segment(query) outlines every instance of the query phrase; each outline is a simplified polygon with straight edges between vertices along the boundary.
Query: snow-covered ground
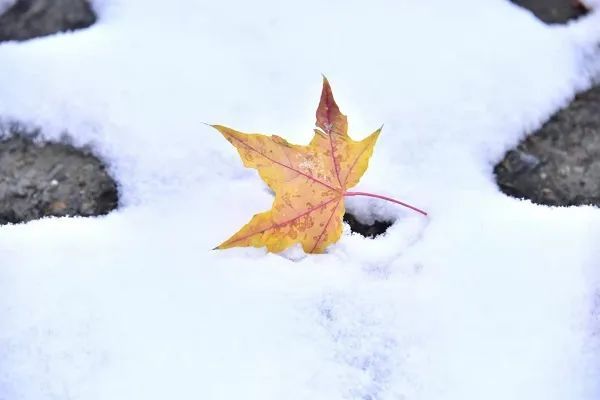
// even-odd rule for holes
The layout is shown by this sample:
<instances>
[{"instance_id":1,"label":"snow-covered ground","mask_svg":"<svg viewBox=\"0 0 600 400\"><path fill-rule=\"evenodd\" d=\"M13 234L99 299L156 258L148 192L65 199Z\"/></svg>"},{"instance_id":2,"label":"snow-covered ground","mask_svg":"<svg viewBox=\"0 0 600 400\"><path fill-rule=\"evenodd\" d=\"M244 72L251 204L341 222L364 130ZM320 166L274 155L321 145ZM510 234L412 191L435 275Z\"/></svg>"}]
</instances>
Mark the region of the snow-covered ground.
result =
<instances>
[{"instance_id":1,"label":"snow-covered ground","mask_svg":"<svg viewBox=\"0 0 600 400\"><path fill-rule=\"evenodd\" d=\"M564 27L546 27L529 13L504 0L402 1L202 1L96 0L99 22L89 29L25 42L0 44L0 117L42 127L46 139L57 139L67 131L77 144L90 144L106 161L121 187L122 203L118 211L100 218L53 218L0 228L0 399L217 399L596 400L600 395L600 248L600 210L591 207L549 208L506 197L495 186L492 169L503 153L588 85L600 68L600 12ZM276 133L300 144L310 140L323 72L328 76L342 111L349 116L350 134L357 139L386 123L369 167L356 190L368 190L402 199L428 210L429 219L379 200L353 199L346 206L365 220L376 217L396 220L385 236L372 240L348 233L325 254L304 256L298 248L277 256L260 249L210 250L247 222L251 215L269 208L272 198L255 171L244 169L234 148L204 122L219 123L250 132Z\"/></svg>"}]
</instances>

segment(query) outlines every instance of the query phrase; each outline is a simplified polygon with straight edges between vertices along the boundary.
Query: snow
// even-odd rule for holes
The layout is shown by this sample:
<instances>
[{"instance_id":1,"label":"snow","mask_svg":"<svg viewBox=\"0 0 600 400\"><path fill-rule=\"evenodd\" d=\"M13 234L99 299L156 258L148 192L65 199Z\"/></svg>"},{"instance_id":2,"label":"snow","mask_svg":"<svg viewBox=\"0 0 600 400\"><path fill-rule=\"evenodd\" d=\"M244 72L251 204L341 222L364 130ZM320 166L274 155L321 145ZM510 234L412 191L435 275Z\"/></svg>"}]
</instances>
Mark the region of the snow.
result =
<instances>
[{"instance_id":1,"label":"snow","mask_svg":"<svg viewBox=\"0 0 600 400\"><path fill-rule=\"evenodd\" d=\"M580 3L584 5L586 8L591 9L598 9L596 8L600 7L600 0L580 0Z\"/></svg>"},{"instance_id":2,"label":"snow","mask_svg":"<svg viewBox=\"0 0 600 400\"><path fill-rule=\"evenodd\" d=\"M105 218L53 218L0 227L0 399L415 399L592 400L600 394L599 246L600 210L592 207L551 208L504 196L495 185L492 168L505 152L591 83L600 71L600 14L596 12L566 26L546 26L522 9L502 0L435 2L374 0L368 7L357 1L283 3L272 0L207 2L179 1L104 0L94 2L100 21L89 29L24 42L0 44L0 118L43 128L45 139L58 140L66 131L76 144L90 144L107 162L121 189L121 207ZM346 233L325 255L305 255L297 247L278 255L259 249L210 250L248 221L254 213L268 209L273 198L254 171L244 169L233 146L202 122L221 123L243 131L278 134L295 143L309 142L320 92L321 72L328 76L341 110L348 115L351 135L357 139L386 123L368 170L356 188L402 199L429 211L429 218L378 200L352 197L346 205L364 221L382 217L396 221L385 236L373 240Z\"/></svg>"},{"instance_id":3,"label":"snow","mask_svg":"<svg viewBox=\"0 0 600 400\"><path fill-rule=\"evenodd\" d=\"M17 0L0 0L0 14L2 13L12 6L16 1Z\"/></svg>"}]
</instances>

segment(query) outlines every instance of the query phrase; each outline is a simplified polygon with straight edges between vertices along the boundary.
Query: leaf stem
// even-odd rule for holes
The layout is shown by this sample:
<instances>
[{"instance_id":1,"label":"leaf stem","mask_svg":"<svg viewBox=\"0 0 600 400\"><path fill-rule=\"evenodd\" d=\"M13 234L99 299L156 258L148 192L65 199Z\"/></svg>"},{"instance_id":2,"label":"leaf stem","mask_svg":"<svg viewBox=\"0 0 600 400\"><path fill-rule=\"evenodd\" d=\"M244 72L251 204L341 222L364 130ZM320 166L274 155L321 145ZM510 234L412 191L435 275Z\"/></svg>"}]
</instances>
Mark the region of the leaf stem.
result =
<instances>
[{"instance_id":1,"label":"leaf stem","mask_svg":"<svg viewBox=\"0 0 600 400\"><path fill-rule=\"evenodd\" d=\"M394 199L386 196L365 192L345 192L343 196L364 196L376 198L381 199L395 203L401 205L419 213L425 216L427 216L426 212L418 208L411 205Z\"/></svg>"}]
</instances>

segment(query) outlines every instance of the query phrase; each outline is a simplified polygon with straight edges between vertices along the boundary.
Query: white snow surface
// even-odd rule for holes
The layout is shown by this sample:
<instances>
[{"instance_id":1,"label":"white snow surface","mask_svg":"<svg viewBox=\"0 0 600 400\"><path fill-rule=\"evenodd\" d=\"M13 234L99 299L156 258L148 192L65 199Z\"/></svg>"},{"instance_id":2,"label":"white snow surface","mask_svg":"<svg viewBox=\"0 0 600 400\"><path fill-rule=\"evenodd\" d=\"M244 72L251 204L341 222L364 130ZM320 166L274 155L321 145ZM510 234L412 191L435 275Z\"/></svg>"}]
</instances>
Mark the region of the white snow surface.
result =
<instances>
[{"instance_id":1,"label":"white snow surface","mask_svg":"<svg viewBox=\"0 0 600 400\"><path fill-rule=\"evenodd\" d=\"M14 4L15 4L16 0L0 0L0 14L7 10L9 8Z\"/></svg>"},{"instance_id":2,"label":"white snow surface","mask_svg":"<svg viewBox=\"0 0 600 400\"><path fill-rule=\"evenodd\" d=\"M600 265L600 210L592 207L551 208L504 196L495 185L492 166L514 145L590 85L599 72L600 16L597 12L565 26L546 26L527 11L502 0L402 1L318 1L288 2L103 0L94 2L100 21L88 29L24 42L0 44L0 119L42 128L44 139L59 140L66 132L76 145L90 145L105 160L120 186L121 207L107 216L94 218L54 218L0 227L0 399L248 399L597 400L600 396L599 289ZM355 197L346 206L366 222L378 217L396 221L385 236L372 240L347 232L325 255L304 255L298 247L279 255L256 249L211 250L259 212L268 209L273 198L254 170L244 169L234 148L204 122L224 124L243 131L277 134L299 144L310 140L323 72L330 79L338 104L349 118L351 135L358 139L386 123L368 169L356 189L400 198L428 210L428 218L382 201Z\"/></svg>"},{"instance_id":3,"label":"white snow surface","mask_svg":"<svg viewBox=\"0 0 600 400\"><path fill-rule=\"evenodd\" d=\"M590 9L595 9L599 7L600 7L600 0L577 0L587 8Z\"/></svg>"}]
</instances>

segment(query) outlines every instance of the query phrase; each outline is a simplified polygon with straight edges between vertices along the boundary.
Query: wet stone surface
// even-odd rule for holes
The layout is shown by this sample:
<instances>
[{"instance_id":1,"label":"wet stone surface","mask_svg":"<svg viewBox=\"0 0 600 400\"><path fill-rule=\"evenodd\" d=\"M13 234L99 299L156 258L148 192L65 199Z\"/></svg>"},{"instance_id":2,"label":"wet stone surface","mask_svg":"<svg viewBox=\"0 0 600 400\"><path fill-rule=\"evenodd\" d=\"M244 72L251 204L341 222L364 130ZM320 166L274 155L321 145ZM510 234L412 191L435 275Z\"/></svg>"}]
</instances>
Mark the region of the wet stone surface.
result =
<instances>
[{"instance_id":1,"label":"wet stone surface","mask_svg":"<svg viewBox=\"0 0 600 400\"><path fill-rule=\"evenodd\" d=\"M537 204L567 206L588 204L600 206L600 86L578 95L570 105L557 113L540 129L529 136L514 149L508 152L504 158L494 169L498 185L503 192L511 196L529 199ZM575 5L576 1L566 0L513 0L513 2L528 8L543 21L550 23L563 23L583 15L586 10Z\"/></svg>"},{"instance_id":2,"label":"wet stone surface","mask_svg":"<svg viewBox=\"0 0 600 400\"><path fill-rule=\"evenodd\" d=\"M88 27L96 21L96 16L88 0L18 0L0 15L0 42L14 40L20 41L65 31L69 31Z\"/></svg>"},{"instance_id":3,"label":"wet stone surface","mask_svg":"<svg viewBox=\"0 0 600 400\"><path fill-rule=\"evenodd\" d=\"M77 149L67 144L53 143L35 144L31 137L18 136L0 139L0 224L23 222L47 216L90 216L106 214L118 206L118 193L116 184L106 171L101 161L85 149Z\"/></svg>"},{"instance_id":4,"label":"wet stone surface","mask_svg":"<svg viewBox=\"0 0 600 400\"><path fill-rule=\"evenodd\" d=\"M568 21L582 16L586 14L588 11L575 0L511 0L512 2L529 10L538 18L544 22L551 24L564 23Z\"/></svg>"},{"instance_id":5,"label":"wet stone surface","mask_svg":"<svg viewBox=\"0 0 600 400\"><path fill-rule=\"evenodd\" d=\"M502 191L511 196L530 199L536 203L550 205L577 205L592 204L600 207L600 86L581 94L565 109L558 112L537 132L518 145L516 149L510 151L495 169L497 181Z\"/></svg>"}]
</instances>

